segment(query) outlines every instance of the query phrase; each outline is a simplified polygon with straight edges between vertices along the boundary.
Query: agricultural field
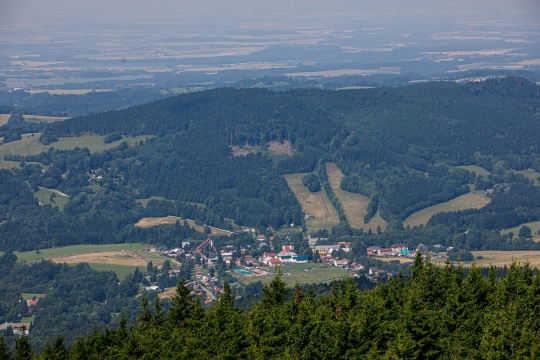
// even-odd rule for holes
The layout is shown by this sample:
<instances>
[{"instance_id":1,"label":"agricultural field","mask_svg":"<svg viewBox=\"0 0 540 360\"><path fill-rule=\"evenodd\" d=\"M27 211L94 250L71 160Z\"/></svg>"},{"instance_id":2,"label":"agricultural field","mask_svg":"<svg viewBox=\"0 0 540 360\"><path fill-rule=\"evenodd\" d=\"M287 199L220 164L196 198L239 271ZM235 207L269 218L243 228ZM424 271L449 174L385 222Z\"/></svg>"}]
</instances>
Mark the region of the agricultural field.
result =
<instances>
[{"instance_id":1,"label":"agricultural field","mask_svg":"<svg viewBox=\"0 0 540 360\"><path fill-rule=\"evenodd\" d=\"M11 115L9 114L0 114L0 126L7 124L8 120Z\"/></svg>"},{"instance_id":2,"label":"agricultural field","mask_svg":"<svg viewBox=\"0 0 540 360\"><path fill-rule=\"evenodd\" d=\"M526 260L530 262L531 266L536 267L540 267L540 251L472 251L475 258L474 263L481 266L488 266L492 265L501 267L505 265L509 266L513 261L519 262L523 264ZM482 259L477 259L477 256L482 256Z\"/></svg>"},{"instance_id":3,"label":"agricultural field","mask_svg":"<svg viewBox=\"0 0 540 360\"><path fill-rule=\"evenodd\" d=\"M58 89L56 90L29 90L28 92L31 94L43 93L46 92L52 95L83 95L92 92L104 92L115 91L112 89L99 89L95 90L91 89Z\"/></svg>"},{"instance_id":4,"label":"agricultural field","mask_svg":"<svg viewBox=\"0 0 540 360\"><path fill-rule=\"evenodd\" d=\"M287 284L288 286L293 287L297 283L304 283L308 284L328 282L342 279L348 275L348 272L340 267L329 266L311 263L307 263L303 264L294 264L280 266L283 273L283 279ZM241 275L234 272L234 276L238 278L240 282L246 285L255 282L260 281L264 284L271 282L274 277L275 272L275 268L269 267L265 269L270 273L264 276L246 275Z\"/></svg>"},{"instance_id":5,"label":"agricultural field","mask_svg":"<svg viewBox=\"0 0 540 360\"><path fill-rule=\"evenodd\" d=\"M338 213L330 202L324 190L322 190L316 193L312 193L303 185L302 180L305 173L299 173L297 174L289 174L284 176L290 188L298 200L304 213L314 216L314 219L305 219L306 226L309 230L330 229L339 224L339 220Z\"/></svg>"},{"instance_id":6,"label":"agricultural field","mask_svg":"<svg viewBox=\"0 0 540 360\"><path fill-rule=\"evenodd\" d=\"M109 81L127 81L141 79L152 79L154 75L148 74L146 75L125 75L114 77L92 78L66 78L62 77L45 79L19 78L9 78L5 80L7 87L13 88L18 87L40 86L55 85L62 85L70 83L74 83L78 84L94 82Z\"/></svg>"},{"instance_id":7,"label":"agricultural field","mask_svg":"<svg viewBox=\"0 0 540 360\"><path fill-rule=\"evenodd\" d=\"M468 165L466 166L457 166L457 168L463 169L469 171L469 172L473 172L473 170L476 174L477 175L483 175L485 176L490 174L491 173L487 170L479 166L475 165Z\"/></svg>"},{"instance_id":8,"label":"agricultural field","mask_svg":"<svg viewBox=\"0 0 540 360\"><path fill-rule=\"evenodd\" d=\"M363 195L345 191L340 188L341 181L344 175L335 163L326 163L326 169L330 185L334 193L340 201L350 226L357 229L363 228L366 232L370 228L374 233L379 225L383 232L386 228L387 222L381 218L378 212L371 220L368 224L364 224L364 217L367 213L367 210L370 200L369 198Z\"/></svg>"},{"instance_id":9,"label":"agricultural field","mask_svg":"<svg viewBox=\"0 0 540 360\"><path fill-rule=\"evenodd\" d=\"M86 254L91 254L95 251L106 252L113 252L125 250L126 251L140 250L144 248L148 248L152 246L151 244L133 243L125 243L121 244L99 245L77 245L53 248L43 249L37 251L19 252L14 252L18 259L18 261L34 261L38 259L48 259Z\"/></svg>"},{"instance_id":10,"label":"agricultural field","mask_svg":"<svg viewBox=\"0 0 540 360\"><path fill-rule=\"evenodd\" d=\"M40 132L33 135L29 134L22 134L22 139L20 140L0 145L0 158L3 159L5 154L16 154L25 156L30 155L36 155L46 151L53 146L55 149L66 150L74 149L76 147L83 148L87 148L92 152L100 152L117 146L124 141L127 141L130 145L150 137L151 136L124 137L123 139L107 144L106 145L103 141L104 136L88 136L61 138L56 142L49 145L44 145L39 142Z\"/></svg>"},{"instance_id":11,"label":"agricultural field","mask_svg":"<svg viewBox=\"0 0 540 360\"><path fill-rule=\"evenodd\" d=\"M515 227L503 230L501 230L500 235L505 235L511 232L514 233L514 236L517 237L520 228L524 225L530 228L531 228L531 232L533 237L532 239L536 241L540 241L540 236L538 233L540 230L540 221L535 221L537 222L533 222L525 223Z\"/></svg>"},{"instance_id":12,"label":"agricultural field","mask_svg":"<svg viewBox=\"0 0 540 360\"><path fill-rule=\"evenodd\" d=\"M40 259L46 259L58 263L65 263L69 265L75 265L82 262L88 263L91 268L97 271L115 271L120 278L122 278L134 272L137 267L144 272L149 261L152 261L154 265L160 265L167 259L158 253L137 251L144 247L148 248L152 246L136 243L134 244L94 245L80 245L49 249L40 250L38 255L37 251L23 252L14 252L19 261L34 261ZM178 265L174 259L168 258L174 267Z\"/></svg>"},{"instance_id":13,"label":"agricultural field","mask_svg":"<svg viewBox=\"0 0 540 360\"><path fill-rule=\"evenodd\" d=\"M412 227L427 224L428 220L434 215L441 212L457 211L474 208L480 208L488 204L491 200L491 198L486 197L482 191L466 193L447 202L441 203L421 210L410 215L403 223L404 226L410 225Z\"/></svg>"},{"instance_id":14,"label":"agricultural field","mask_svg":"<svg viewBox=\"0 0 540 360\"><path fill-rule=\"evenodd\" d=\"M63 121L69 118L67 117L54 117L48 116L28 115L23 115L23 117L26 121L31 122L39 122L41 123L46 122L50 122ZM11 115L9 114L0 114L0 126L7 124L8 121Z\"/></svg>"},{"instance_id":15,"label":"agricultural field","mask_svg":"<svg viewBox=\"0 0 540 360\"><path fill-rule=\"evenodd\" d=\"M34 197L40 201L42 205L51 204L54 208L54 206L58 206L60 210L63 210L64 206L68 203L69 197L56 191L44 188L40 188L37 192L34 193ZM54 192L56 196L53 199L54 203L50 201L50 197Z\"/></svg>"},{"instance_id":16,"label":"agricultural field","mask_svg":"<svg viewBox=\"0 0 540 360\"><path fill-rule=\"evenodd\" d=\"M167 224L171 225L176 223L176 221L180 221L182 225L184 221L182 218L173 216L168 216L166 217L151 217L143 218L136 223L135 226L147 228L160 225ZM233 232L226 230L209 226L212 235L222 235L229 236L233 234ZM195 224L194 220L187 220L189 226L200 232L204 232L204 226Z\"/></svg>"}]
</instances>

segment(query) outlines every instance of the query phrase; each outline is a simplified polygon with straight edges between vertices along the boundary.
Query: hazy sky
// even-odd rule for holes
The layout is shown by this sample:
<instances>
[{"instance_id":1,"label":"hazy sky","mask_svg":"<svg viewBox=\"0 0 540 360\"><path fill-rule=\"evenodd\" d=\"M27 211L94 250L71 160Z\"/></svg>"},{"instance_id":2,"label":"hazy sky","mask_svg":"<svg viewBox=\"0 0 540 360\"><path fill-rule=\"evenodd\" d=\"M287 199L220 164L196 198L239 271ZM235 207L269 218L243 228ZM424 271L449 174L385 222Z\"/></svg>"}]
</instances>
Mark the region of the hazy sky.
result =
<instances>
[{"instance_id":1,"label":"hazy sky","mask_svg":"<svg viewBox=\"0 0 540 360\"><path fill-rule=\"evenodd\" d=\"M142 18L150 16L169 17L190 17L194 19L215 18L225 21L247 15L259 17L278 16L289 13L300 14L317 14L334 13L357 14L377 12L405 12L424 9L439 10L450 7L453 9L460 8L464 11L483 8L488 16L493 11L500 13L519 11L527 13L531 20L540 20L534 12L538 10L538 0L386 0L224 0L64 0L0 0L0 21L16 22L25 21L29 18L41 17L45 22L54 21L70 22L79 19L101 18L110 19L132 17Z\"/></svg>"}]
</instances>

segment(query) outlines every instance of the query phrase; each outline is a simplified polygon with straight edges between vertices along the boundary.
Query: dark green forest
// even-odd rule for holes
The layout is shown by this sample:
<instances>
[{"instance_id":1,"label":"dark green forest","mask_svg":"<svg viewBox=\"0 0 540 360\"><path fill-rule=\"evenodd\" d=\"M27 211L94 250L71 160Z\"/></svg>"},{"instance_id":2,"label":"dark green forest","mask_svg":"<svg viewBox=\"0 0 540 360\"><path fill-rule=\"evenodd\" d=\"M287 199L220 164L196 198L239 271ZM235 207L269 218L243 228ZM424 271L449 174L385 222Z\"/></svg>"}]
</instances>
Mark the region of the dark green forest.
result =
<instances>
[{"instance_id":1,"label":"dark green forest","mask_svg":"<svg viewBox=\"0 0 540 360\"><path fill-rule=\"evenodd\" d=\"M456 358L479 359L533 359L538 357L540 342L540 324L538 320L540 285L540 277L527 264L521 265L513 264L502 278L498 278L493 268L484 277L481 270L474 267L465 274L464 269L449 263L443 268L422 260L420 254L415 260L409 276L399 276L369 291L359 291L351 278L337 284L325 295L317 296L311 287L289 289L278 274L270 284L263 287L264 297L249 310L241 311L234 307L234 297L228 283L218 302L205 312L200 299L191 295L190 290L182 281L178 283L176 295L165 310L165 304L158 300L151 305L147 299L143 298L136 323L130 325L122 316L117 329L101 332L96 330L86 338L79 337L69 350L64 349L61 337L49 342L40 354L41 359L274 359L442 359ZM29 359L36 355L27 338L23 337L16 341L14 359ZM4 359L10 359L9 348L0 345Z\"/></svg>"}]
</instances>

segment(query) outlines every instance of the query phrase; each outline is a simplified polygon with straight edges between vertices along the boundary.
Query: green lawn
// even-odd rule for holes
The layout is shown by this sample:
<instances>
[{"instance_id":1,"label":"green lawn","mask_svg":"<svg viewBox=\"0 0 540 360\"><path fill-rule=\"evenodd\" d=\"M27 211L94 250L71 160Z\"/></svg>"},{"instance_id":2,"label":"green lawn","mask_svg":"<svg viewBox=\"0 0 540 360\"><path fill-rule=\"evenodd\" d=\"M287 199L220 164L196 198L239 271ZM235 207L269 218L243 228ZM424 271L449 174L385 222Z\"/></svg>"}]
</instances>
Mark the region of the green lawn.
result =
<instances>
[{"instance_id":1,"label":"green lawn","mask_svg":"<svg viewBox=\"0 0 540 360\"><path fill-rule=\"evenodd\" d=\"M311 284L315 283L328 282L341 279L348 275L348 272L339 267L327 266L329 267L324 267L319 264L311 263L307 263L301 264L284 265L280 267L283 273L283 279L287 284L288 286L292 287L297 283L304 283ZM270 282L274 278L273 274L265 276L245 276L235 273L234 276L238 278L243 284L247 284L260 281L266 284ZM275 268L268 267L267 270L271 271L275 271ZM307 272L302 271L307 269Z\"/></svg>"},{"instance_id":2,"label":"green lawn","mask_svg":"<svg viewBox=\"0 0 540 360\"><path fill-rule=\"evenodd\" d=\"M117 275L119 278L123 278L130 274L133 274L137 266L120 265L108 264L102 264L90 263L89 265L93 270L100 271L114 271ZM139 266L139 270L143 271L147 270ZM75 266L75 264L72 265Z\"/></svg>"},{"instance_id":3,"label":"green lawn","mask_svg":"<svg viewBox=\"0 0 540 360\"><path fill-rule=\"evenodd\" d=\"M470 165L466 166L457 166L458 168L466 170L470 172L474 172L473 171L477 174L475 175L483 175L485 176L490 174L491 173L487 170L479 166L475 165Z\"/></svg>"},{"instance_id":4,"label":"green lawn","mask_svg":"<svg viewBox=\"0 0 540 360\"><path fill-rule=\"evenodd\" d=\"M513 232L515 237L517 237L519 232L519 230L523 225L527 226L532 229L531 230L533 238L536 242L540 240L540 235L537 234L540 229L540 221L535 221L537 222L531 222L522 224L516 227L511 228L503 230L500 231L501 235L504 235Z\"/></svg>"},{"instance_id":5,"label":"green lawn","mask_svg":"<svg viewBox=\"0 0 540 360\"><path fill-rule=\"evenodd\" d=\"M129 244L128 242L123 244L99 245L78 245L39 250L40 254L37 254L36 251L22 252L13 252L18 257L18 261L32 261L41 258L52 258L90 253L91 253L95 250L106 251L115 251L148 248L152 246L149 244L144 245L140 243Z\"/></svg>"},{"instance_id":6,"label":"green lawn","mask_svg":"<svg viewBox=\"0 0 540 360\"><path fill-rule=\"evenodd\" d=\"M38 199L43 205L50 204L54 207L54 206L58 206L60 210L63 210L64 206L68 203L69 199L69 197L64 196L54 192L55 191L53 191L49 189L41 188L36 192L34 193L34 197ZM55 195L57 196L53 198L54 203L50 201L50 198L53 193L57 194Z\"/></svg>"},{"instance_id":7,"label":"green lawn","mask_svg":"<svg viewBox=\"0 0 540 360\"><path fill-rule=\"evenodd\" d=\"M124 141L126 141L131 145L142 140L144 140L153 136L124 137L123 139L107 144L106 145L103 141L104 136L85 136L77 137L61 138L56 142L49 145L44 145L39 142L40 133L37 133L33 136L24 133L21 140L5 144L0 145L0 159L4 159L4 154L17 154L25 156L30 155L36 155L46 151L53 146L55 149L66 150L74 149L76 147L83 148L87 148L92 152L100 152L117 146Z\"/></svg>"},{"instance_id":8,"label":"green lawn","mask_svg":"<svg viewBox=\"0 0 540 360\"><path fill-rule=\"evenodd\" d=\"M32 315L34 316L26 317L22 317L21 319L21 323L33 323L36 316L37 315Z\"/></svg>"},{"instance_id":9,"label":"green lawn","mask_svg":"<svg viewBox=\"0 0 540 360\"><path fill-rule=\"evenodd\" d=\"M45 296L45 294L38 294L25 293L21 294L23 299L26 300L32 300L34 296L38 299Z\"/></svg>"}]
</instances>

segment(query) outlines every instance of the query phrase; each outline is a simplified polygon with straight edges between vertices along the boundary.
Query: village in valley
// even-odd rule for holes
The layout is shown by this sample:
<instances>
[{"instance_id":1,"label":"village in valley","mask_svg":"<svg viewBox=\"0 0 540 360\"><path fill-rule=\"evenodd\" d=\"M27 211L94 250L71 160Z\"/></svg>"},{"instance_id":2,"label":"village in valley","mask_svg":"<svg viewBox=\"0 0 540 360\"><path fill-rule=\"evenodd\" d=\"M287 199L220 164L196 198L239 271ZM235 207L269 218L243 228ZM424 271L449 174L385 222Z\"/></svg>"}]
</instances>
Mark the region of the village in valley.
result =
<instances>
[{"instance_id":1,"label":"village in valley","mask_svg":"<svg viewBox=\"0 0 540 360\"><path fill-rule=\"evenodd\" d=\"M218 249L213 238L208 238L197 246L192 246L191 242L182 242L182 248L169 249L165 247L146 249L146 251L161 252L164 256L176 259L176 264L183 262L194 264L191 270L193 276L186 283L193 293L202 297L206 306L218 299L226 280L235 288L246 286L259 282L263 284L270 282L279 270L290 287L298 284L302 286L319 283L327 283L340 280L348 276L353 278L365 277L373 283L397 276L400 271L407 273L419 251L424 258L445 260L446 257L428 249L426 245L420 244L414 249L403 243L396 243L387 248L376 246L360 246L352 242L338 242L330 245L328 239L319 237L313 232L307 232L307 237L300 231L292 230L287 232L286 236L267 236L274 231L270 226L265 233L256 234L256 229L243 226L242 230L253 235L255 244L244 246L225 245ZM174 288L160 288L157 284L145 287L147 291L153 290L159 292L161 297L169 297L174 295ZM302 237L304 251L299 255L300 250L294 243L293 236ZM169 276L178 276L179 270L170 269ZM352 260L359 257L366 259L365 264ZM445 251L450 249L435 246L434 250ZM241 292L237 291L236 299L242 298ZM310 250L307 254L305 247Z\"/></svg>"}]
</instances>

